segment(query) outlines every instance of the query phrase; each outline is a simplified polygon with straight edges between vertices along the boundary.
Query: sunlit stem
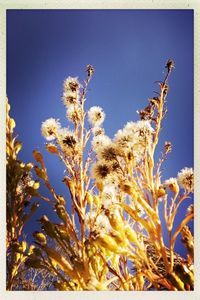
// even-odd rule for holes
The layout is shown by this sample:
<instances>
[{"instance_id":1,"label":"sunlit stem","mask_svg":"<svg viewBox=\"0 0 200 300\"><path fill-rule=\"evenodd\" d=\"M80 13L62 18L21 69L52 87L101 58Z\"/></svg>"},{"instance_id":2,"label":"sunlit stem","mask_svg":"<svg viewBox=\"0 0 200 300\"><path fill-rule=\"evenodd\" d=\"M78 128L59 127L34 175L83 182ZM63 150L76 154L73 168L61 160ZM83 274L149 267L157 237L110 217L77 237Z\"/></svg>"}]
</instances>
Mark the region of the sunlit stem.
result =
<instances>
[{"instance_id":1,"label":"sunlit stem","mask_svg":"<svg viewBox=\"0 0 200 300\"><path fill-rule=\"evenodd\" d=\"M192 219L193 219L194 215L193 213L191 214L190 214L184 218L184 219L180 224L176 230L173 236L172 237L171 242L173 249L176 241L176 239L177 237L185 225Z\"/></svg>"}]
</instances>

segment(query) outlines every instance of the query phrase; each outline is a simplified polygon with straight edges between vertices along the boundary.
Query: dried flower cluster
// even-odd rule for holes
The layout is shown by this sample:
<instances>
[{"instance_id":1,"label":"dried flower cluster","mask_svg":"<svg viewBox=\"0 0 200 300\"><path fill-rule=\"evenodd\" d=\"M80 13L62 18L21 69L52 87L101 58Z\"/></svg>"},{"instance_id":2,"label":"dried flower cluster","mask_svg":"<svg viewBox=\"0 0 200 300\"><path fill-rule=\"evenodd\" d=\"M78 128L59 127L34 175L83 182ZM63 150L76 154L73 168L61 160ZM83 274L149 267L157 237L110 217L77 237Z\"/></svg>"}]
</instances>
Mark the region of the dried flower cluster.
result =
<instances>
[{"instance_id":1,"label":"dried flower cluster","mask_svg":"<svg viewBox=\"0 0 200 300\"><path fill-rule=\"evenodd\" d=\"M160 133L163 119L166 113L166 99L168 92L168 77L174 67L173 61L169 60L166 65L167 72L164 80L159 85L159 96L151 98L147 107L138 112L140 120L133 122L129 122L111 138L106 135L103 125L105 114L101 107L95 106L86 111L84 107L88 85L94 73L94 69L91 65L87 65L87 77L83 85L77 78L68 77L64 82L63 89L63 103L66 109L66 117L72 126L62 127L59 121L51 118L42 123L41 130L42 134L47 141L46 148L50 153L58 156L65 166L66 172L62 182L68 190L71 197L71 213L67 210L65 198L55 190L49 180L43 157L38 150L33 151L34 158L38 164L34 168L39 180L43 182L51 194L51 198L37 195L44 200L49 201L60 222L52 222L48 216L44 215L40 220L41 230L33 233L35 241L32 252L27 253L25 264L27 268L31 268L48 271L54 278L53 283L54 289L59 290L77 291L88 290L98 291L105 290L116 291L161 290L193 290L194 286L193 263L193 237L187 225L194 217L193 206L189 206L178 227L174 225L174 221L182 202L188 198L194 187L193 168L185 168L178 173L177 177L162 181L161 176L162 166L168 155L172 150L171 142L165 142L164 151L159 161L155 165L154 156ZM181 233L181 239L188 253L187 258L183 258L175 252L175 243ZM163 234L163 225L167 228L169 243L165 244ZM32 187L36 183L32 183L27 186ZM88 152L89 142L91 148Z\"/></svg>"},{"instance_id":2,"label":"dried flower cluster","mask_svg":"<svg viewBox=\"0 0 200 300\"><path fill-rule=\"evenodd\" d=\"M39 288L36 282L41 275L44 275L46 279L50 277L44 271L40 271L40 275L37 271L33 270L26 272L25 265L27 258L34 250L34 246L29 246L24 236L23 232L25 224L30 220L33 214L35 214L39 207L39 202L32 201L32 198L36 196L45 199L38 193L39 181L33 179L32 173L33 165L32 163L25 164L17 158L17 156L22 147L22 143L18 141L14 135L15 122L13 118L10 117L10 105L7 98L6 107L6 163L7 185L7 199L6 206L7 228L6 246L7 250L7 289L12 290L29 289L28 286L35 290ZM45 280L40 279L42 289L44 289L44 284Z\"/></svg>"}]
</instances>

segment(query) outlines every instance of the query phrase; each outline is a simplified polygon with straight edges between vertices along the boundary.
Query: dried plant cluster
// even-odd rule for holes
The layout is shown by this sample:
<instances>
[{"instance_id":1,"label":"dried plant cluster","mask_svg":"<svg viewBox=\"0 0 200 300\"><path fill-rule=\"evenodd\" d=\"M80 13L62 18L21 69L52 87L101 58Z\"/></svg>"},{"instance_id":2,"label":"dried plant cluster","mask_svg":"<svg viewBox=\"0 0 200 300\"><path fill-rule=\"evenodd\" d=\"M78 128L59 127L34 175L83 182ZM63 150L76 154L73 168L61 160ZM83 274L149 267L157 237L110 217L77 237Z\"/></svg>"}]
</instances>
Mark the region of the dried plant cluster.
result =
<instances>
[{"instance_id":1,"label":"dried plant cluster","mask_svg":"<svg viewBox=\"0 0 200 300\"><path fill-rule=\"evenodd\" d=\"M6 259L7 265L7 290L36 290L45 289L46 283L49 281L50 277L46 271L40 270L40 271L32 269L28 270L25 267L25 263L27 259L32 253L34 249L34 245L28 245L24 236L23 232L25 224L29 221L32 216L39 209L39 202L31 200L35 196L44 199L38 192L39 185L39 181L33 179L31 171L33 168L33 164L31 163L26 164L16 158L22 147L22 143L17 140L13 135L15 124L14 119L10 117L9 113L10 111L10 105L7 98L6 103L6 164L7 186L7 191L6 195L7 199L6 206L7 231L6 242L7 255Z\"/></svg>"},{"instance_id":2,"label":"dried plant cluster","mask_svg":"<svg viewBox=\"0 0 200 300\"><path fill-rule=\"evenodd\" d=\"M50 182L42 154L37 150L32 151L37 164L34 168L37 176L45 185L50 193L51 197L44 197L37 192L38 182L31 178L30 171L32 167L23 164L16 159L18 145L12 137L13 128L11 119L7 115L7 137L9 149L7 154L8 174L7 216L8 282L8 289L12 289L12 283L22 264L25 270L39 270L50 274L53 287L57 290L74 291L92 290L96 291L109 290L107 291L174 290L188 291L194 289L193 260L194 244L193 237L187 224L194 217L193 206L189 206L178 227L173 225L181 203L187 199L193 191L194 181L192 168L184 168L177 174L177 178L170 178L162 183L161 176L161 168L172 149L171 142L165 142L162 155L156 164L154 160L155 149L158 144L162 121L166 114L166 98L169 90L168 79L175 63L169 59L166 65L166 75L163 81L159 83L159 92L157 97L152 97L145 108L137 112L140 119L136 122L128 122L122 129L118 130L113 139L107 136L103 127L105 113L101 107L95 106L86 111L84 107L88 85L94 73L94 67L87 65L87 77L82 85L77 78L68 77L64 82L62 99L66 110L66 117L71 125L63 128L58 120L51 118L41 124L41 133L47 141L45 150L57 156L64 165L66 170L63 183L68 191L65 195L60 195ZM44 215L40 220L41 230L33 233L35 243L29 247L25 241L19 242L24 222L34 211L38 204L33 203L29 214L23 214L25 203L29 204L32 196L36 196L48 202L60 222L51 222L51 216ZM187 259L174 252L175 243L180 233L183 244L187 250ZM168 233L168 244L164 243L163 226L166 226Z\"/></svg>"}]
</instances>

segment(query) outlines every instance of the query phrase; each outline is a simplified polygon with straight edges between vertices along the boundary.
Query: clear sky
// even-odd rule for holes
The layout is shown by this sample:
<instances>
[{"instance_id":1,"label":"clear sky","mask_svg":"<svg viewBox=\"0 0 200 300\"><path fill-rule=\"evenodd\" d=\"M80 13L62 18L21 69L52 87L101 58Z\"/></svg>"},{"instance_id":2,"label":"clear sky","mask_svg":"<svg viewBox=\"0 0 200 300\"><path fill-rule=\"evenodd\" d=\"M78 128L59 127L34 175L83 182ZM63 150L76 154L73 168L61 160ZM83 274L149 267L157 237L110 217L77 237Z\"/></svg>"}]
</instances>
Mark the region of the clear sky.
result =
<instances>
[{"instance_id":1,"label":"clear sky","mask_svg":"<svg viewBox=\"0 0 200 300\"><path fill-rule=\"evenodd\" d=\"M41 122L50 117L59 118L63 126L66 126L65 108L61 101L63 79L69 76L78 76L81 81L86 77L85 69L87 64L92 64L95 69L95 74L90 85L90 90L87 96L87 108L96 105L102 106L106 114L105 129L110 137L128 121L139 119L136 110L144 108L147 104L147 99L155 95L153 91L158 91L158 86L155 81L163 79L165 62L171 57L175 62L175 68L169 79L170 89L168 96L168 112L163 124L163 128L157 153L159 155L165 141L171 141L173 145L173 151L170 155L163 171L163 179L176 176L178 171L184 167L193 167L193 59L193 10L7 10L7 92L11 105L11 113L17 124L16 130L24 146L19 158L26 162L33 161L32 150L37 148L44 154L47 167L51 180L56 189L62 189L63 167L58 167L59 161L44 150L45 141L40 132ZM191 199L182 205L176 224L182 218ZM181 242L177 242L176 250L184 255ZM39 211L39 215L46 213L48 209L45 204ZM27 225L27 233L33 224Z\"/></svg>"}]
</instances>

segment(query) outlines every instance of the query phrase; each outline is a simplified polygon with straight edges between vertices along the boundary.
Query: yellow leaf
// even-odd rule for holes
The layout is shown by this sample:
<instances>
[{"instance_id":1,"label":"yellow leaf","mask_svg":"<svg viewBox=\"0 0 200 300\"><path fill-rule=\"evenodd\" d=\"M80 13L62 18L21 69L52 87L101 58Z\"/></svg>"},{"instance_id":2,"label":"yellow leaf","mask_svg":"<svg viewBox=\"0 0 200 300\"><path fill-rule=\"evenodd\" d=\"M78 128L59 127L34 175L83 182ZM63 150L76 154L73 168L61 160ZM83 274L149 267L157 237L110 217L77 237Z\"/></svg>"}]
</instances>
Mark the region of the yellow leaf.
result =
<instances>
[{"instance_id":1,"label":"yellow leaf","mask_svg":"<svg viewBox=\"0 0 200 300\"><path fill-rule=\"evenodd\" d=\"M15 253L16 262L17 261L19 261L21 257L21 254L19 253Z\"/></svg>"},{"instance_id":2,"label":"yellow leaf","mask_svg":"<svg viewBox=\"0 0 200 300\"><path fill-rule=\"evenodd\" d=\"M55 263L69 276L73 277L77 277L77 275L75 271L67 260L57 252L53 249L48 247L45 247L45 250L50 259L54 261L54 263Z\"/></svg>"},{"instance_id":3,"label":"yellow leaf","mask_svg":"<svg viewBox=\"0 0 200 300\"><path fill-rule=\"evenodd\" d=\"M15 150L16 154L18 154L22 147L22 143L21 143L17 141L15 144Z\"/></svg>"},{"instance_id":4,"label":"yellow leaf","mask_svg":"<svg viewBox=\"0 0 200 300\"><path fill-rule=\"evenodd\" d=\"M90 192L86 192L86 196L85 197L87 202L91 207L93 203L93 197L91 193Z\"/></svg>"},{"instance_id":5,"label":"yellow leaf","mask_svg":"<svg viewBox=\"0 0 200 300\"><path fill-rule=\"evenodd\" d=\"M7 100L6 103L6 109L7 115L9 113L10 109L10 104L8 102L8 98L5 100Z\"/></svg>"},{"instance_id":6,"label":"yellow leaf","mask_svg":"<svg viewBox=\"0 0 200 300\"><path fill-rule=\"evenodd\" d=\"M29 248L28 253L28 255L31 255L33 252L35 248L34 244L33 246L32 244Z\"/></svg>"},{"instance_id":7,"label":"yellow leaf","mask_svg":"<svg viewBox=\"0 0 200 300\"><path fill-rule=\"evenodd\" d=\"M21 246L22 244L22 251L25 252L27 247L27 245L26 241L22 241Z\"/></svg>"},{"instance_id":8,"label":"yellow leaf","mask_svg":"<svg viewBox=\"0 0 200 300\"><path fill-rule=\"evenodd\" d=\"M16 124L13 118L10 118L10 125L11 131L15 128Z\"/></svg>"},{"instance_id":9,"label":"yellow leaf","mask_svg":"<svg viewBox=\"0 0 200 300\"><path fill-rule=\"evenodd\" d=\"M100 198L96 195L93 196L94 204L99 207L101 202L100 203Z\"/></svg>"},{"instance_id":10,"label":"yellow leaf","mask_svg":"<svg viewBox=\"0 0 200 300\"><path fill-rule=\"evenodd\" d=\"M117 243L114 238L106 234L102 233L95 239L95 243L96 243L101 246L112 252L116 253L117 254L121 254L128 255L129 253L130 252L125 249L121 248Z\"/></svg>"},{"instance_id":11,"label":"yellow leaf","mask_svg":"<svg viewBox=\"0 0 200 300\"><path fill-rule=\"evenodd\" d=\"M16 276L17 274L18 266L16 265L14 265L12 271L12 277Z\"/></svg>"},{"instance_id":12,"label":"yellow leaf","mask_svg":"<svg viewBox=\"0 0 200 300\"><path fill-rule=\"evenodd\" d=\"M46 236L41 232L34 232L33 235L36 240L42 245L46 245L47 241L46 240Z\"/></svg>"},{"instance_id":13,"label":"yellow leaf","mask_svg":"<svg viewBox=\"0 0 200 300\"><path fill-rule=\"evenodd\" d=\"M135 231L127 224L125 227L125 232L126 236L130 242L135 243L139 242L137 240L137 235Z\"/></svg>"}]
</instances>

